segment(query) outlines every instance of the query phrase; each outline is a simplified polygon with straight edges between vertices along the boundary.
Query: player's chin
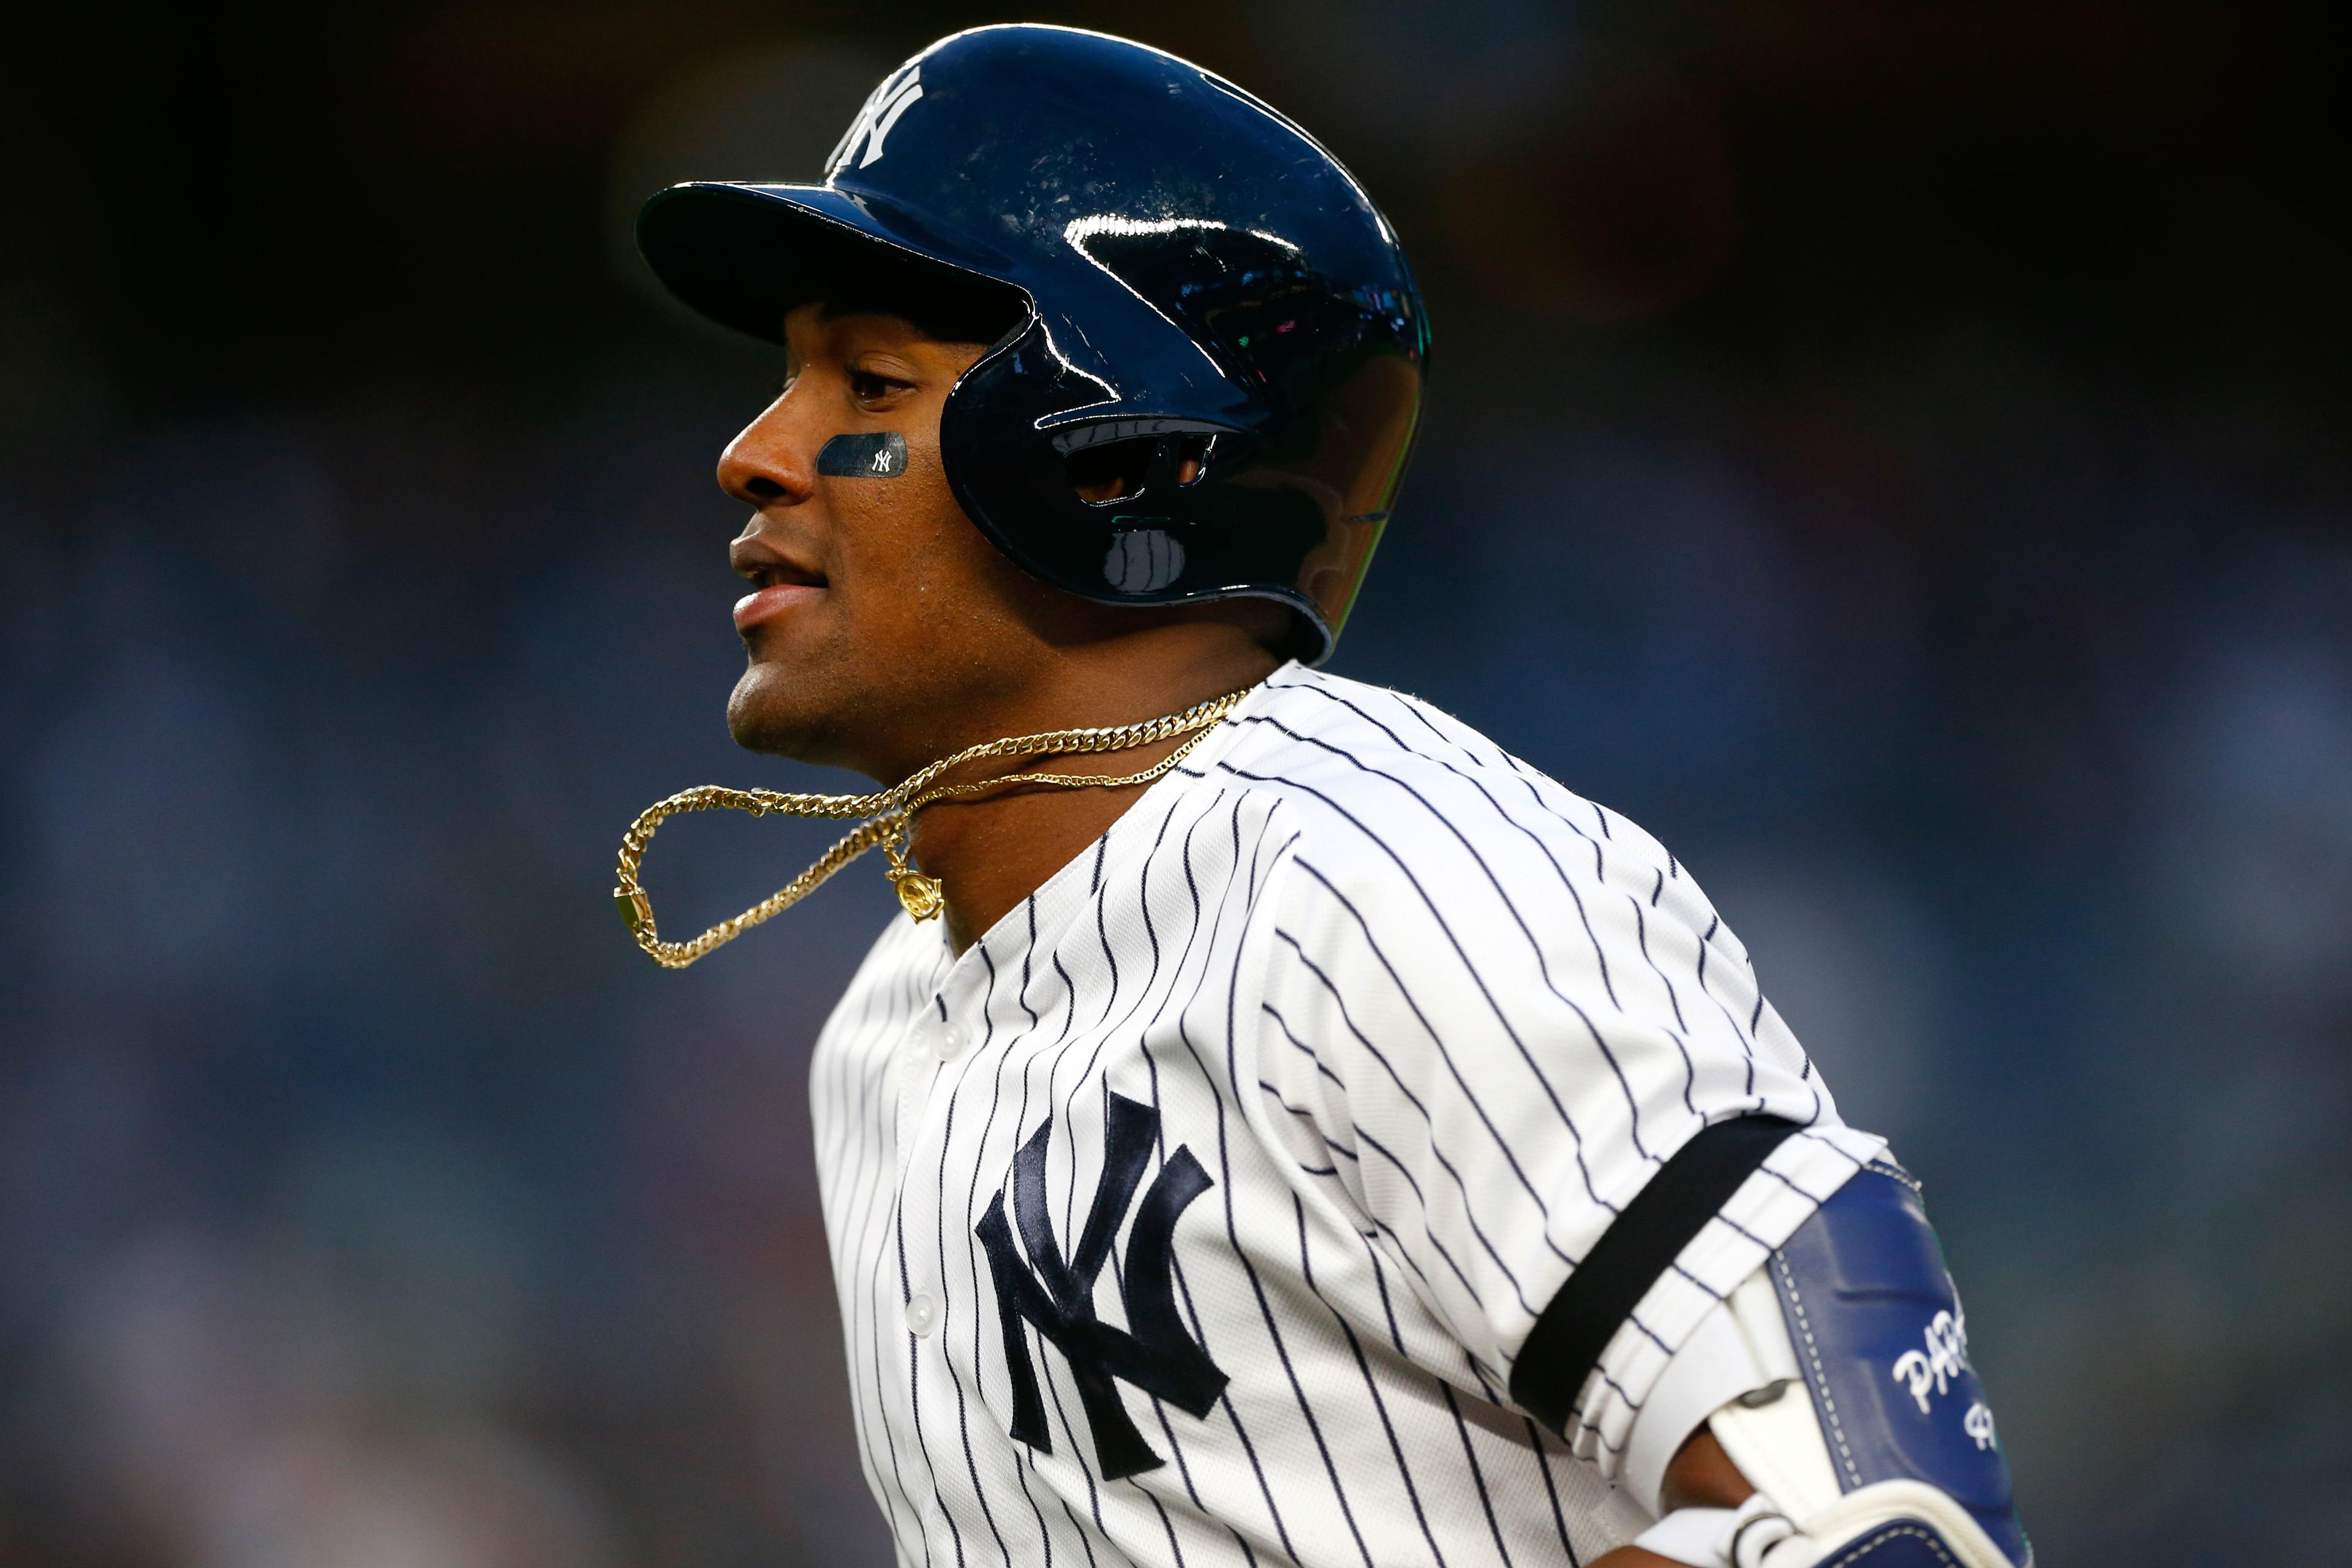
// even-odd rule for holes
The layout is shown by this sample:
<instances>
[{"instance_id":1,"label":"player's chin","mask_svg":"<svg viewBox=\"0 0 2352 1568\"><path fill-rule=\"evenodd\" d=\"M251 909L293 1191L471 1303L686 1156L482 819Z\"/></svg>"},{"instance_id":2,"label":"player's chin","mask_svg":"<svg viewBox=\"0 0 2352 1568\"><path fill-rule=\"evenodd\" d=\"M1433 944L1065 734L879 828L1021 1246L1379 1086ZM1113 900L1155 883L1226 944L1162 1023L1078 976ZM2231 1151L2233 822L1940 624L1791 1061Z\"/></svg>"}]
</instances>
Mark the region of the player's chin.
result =
<instances>
[{"instance_id":1,"label":"player's chin","mask_svg":"<svg viewBox=\"0 0 2352 1568\"><path fill-rule=\"evenodd\" d=\"M831 706L805 672L754 655L730 694L726 717L730 736L740 746L751 751L814 763L836 763L829 739L837 727L829 721Z\"/></svg>"}]
</instances>

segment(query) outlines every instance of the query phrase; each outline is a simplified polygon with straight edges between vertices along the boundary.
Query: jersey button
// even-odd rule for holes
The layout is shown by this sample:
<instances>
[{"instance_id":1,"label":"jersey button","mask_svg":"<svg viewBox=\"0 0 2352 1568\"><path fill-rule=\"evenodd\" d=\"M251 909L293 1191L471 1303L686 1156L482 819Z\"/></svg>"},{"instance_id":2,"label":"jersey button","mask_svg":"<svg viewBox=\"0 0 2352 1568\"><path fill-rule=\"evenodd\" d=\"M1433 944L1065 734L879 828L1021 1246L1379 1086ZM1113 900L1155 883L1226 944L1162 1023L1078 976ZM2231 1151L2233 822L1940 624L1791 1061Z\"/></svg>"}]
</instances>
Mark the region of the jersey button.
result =
<instances>
[{"instance_id":1,"label":"jersey button","mask_svg":"<svg viewBox=\"0 0 2352 1568\"><path fill-rule=\"evenodd\" d=\"M928 1294L917 1293L909 1299L903 1310L905 1326L908 1331L918 1337L928 1337L936 1324L937 1313L935 1303Z\"/></svg>"},{"instance_id":2,"label":"jersey button","mask_svg":"<svg viewBox=\"0 0 2352 1568\"><path fill-rule=\"evenodd\" d=\"M941 1061L950 1061L962 1053L966 1041L966 1034L960 1026L949 1025L943 1026L934 1039L933 1049L935 1056Z\"/></svg>"}]
</instances>

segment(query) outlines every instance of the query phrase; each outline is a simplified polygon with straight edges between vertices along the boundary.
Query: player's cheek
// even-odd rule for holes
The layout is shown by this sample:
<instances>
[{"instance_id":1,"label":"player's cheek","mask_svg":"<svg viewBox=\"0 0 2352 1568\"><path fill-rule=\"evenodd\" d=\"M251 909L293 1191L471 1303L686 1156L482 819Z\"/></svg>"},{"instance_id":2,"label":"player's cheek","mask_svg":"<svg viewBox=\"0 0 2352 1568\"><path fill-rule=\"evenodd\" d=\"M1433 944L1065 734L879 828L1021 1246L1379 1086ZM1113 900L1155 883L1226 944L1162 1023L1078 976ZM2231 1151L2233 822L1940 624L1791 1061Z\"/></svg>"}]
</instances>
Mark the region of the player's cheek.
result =
<instances>
[{"instance_id":1,"label":"player's cheek","mask_svg":"<svg viewBox=\"0 0 2352 1568\"><path fill-rule=\"evenodd\" d=\"M828 584L812 625L829 637L852 640L863 657L890 657L911 632L908 607L920 599L926 552L922 539L909 535L905 518L908 479L887 482L831 480L817 499L825 505L824 535L821 547Z\"/></svg>"},{"instance_id":2,"label":"player's cheek","mask_svg":"<svg viewBox=\"0 0 2352 1568\"><path fill-rule=\"evenodd\" d=\"M863 568L887 573L896 586L938 592L969 580L972 547L989 548L984 538L961 511L934 451L925 451L910 444L908 468L902 479L858 497L854 538L845 536L845 544L857 544Z\"/></svg>"}]
</instances>

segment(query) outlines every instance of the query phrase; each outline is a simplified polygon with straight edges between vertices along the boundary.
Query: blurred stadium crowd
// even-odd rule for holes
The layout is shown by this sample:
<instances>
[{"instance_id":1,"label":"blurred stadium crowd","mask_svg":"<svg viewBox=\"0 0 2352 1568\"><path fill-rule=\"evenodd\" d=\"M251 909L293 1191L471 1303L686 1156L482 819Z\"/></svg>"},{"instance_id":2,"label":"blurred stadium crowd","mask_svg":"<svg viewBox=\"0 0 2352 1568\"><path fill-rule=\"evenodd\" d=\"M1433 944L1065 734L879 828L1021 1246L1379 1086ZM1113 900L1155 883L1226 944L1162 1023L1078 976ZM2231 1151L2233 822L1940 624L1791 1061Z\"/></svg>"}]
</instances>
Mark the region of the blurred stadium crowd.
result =
<instances>
[{"instance_id":1,"label":"blurred stadium crowd","mask_svg":"<svg viewBox=\"0 0 2352 1568\"><path fill-rule=\"evenodd\" d=\"M656 302L628 254L627 215L672 178L809 176L880 71L977 13L951 5L451 3L51 18L0 60L0 1563L142 1568L620 1568L885 1561L852 1447L802 1093L813 1032L889 905L865 874L687 975L658 973L628 945L607 898L616 834L643 803L690 783L816 780L729 747L719 714L737 661L712 459L778 370ZM1022 15L1132 33L1223 68L1322 133L1386 205L1422 268L1437 328L1432 422L1339 670L1421 692L1667 839L1712 891L1855 1121L1885 1131L1928 1185L2045 1563L2341 1562L2352 1505L2352 372L2342 170L2345 57L2287 9L2145 4L1212 0L1192 7L1052 5ZM665 835L652 874L672 924L730 911L796 871L814 840L787 826L710 823Z\"/></svg>"}]
</instances>

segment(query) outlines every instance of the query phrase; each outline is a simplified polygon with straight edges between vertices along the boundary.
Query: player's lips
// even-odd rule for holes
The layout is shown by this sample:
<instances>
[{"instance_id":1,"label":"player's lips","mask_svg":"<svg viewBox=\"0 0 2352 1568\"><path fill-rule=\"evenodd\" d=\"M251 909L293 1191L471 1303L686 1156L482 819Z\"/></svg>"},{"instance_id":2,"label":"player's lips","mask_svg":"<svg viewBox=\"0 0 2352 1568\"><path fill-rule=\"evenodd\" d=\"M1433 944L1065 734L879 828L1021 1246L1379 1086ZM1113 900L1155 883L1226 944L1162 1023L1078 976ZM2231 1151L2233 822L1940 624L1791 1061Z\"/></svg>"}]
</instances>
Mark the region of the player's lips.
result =
<instances>
[{"instance_id":1,"label":"player's lips","mask_svg":"<svg viewBox=\"0 0 2352 1568\"><path fill-rule=\"evenodd\" d=\"M754 584L754 590L739 600L733 607L733 621L740 635L793 608L809 602L825 591L825 581L821 574L778 560L745 571Z\"/></svg>"}]
</instances>

